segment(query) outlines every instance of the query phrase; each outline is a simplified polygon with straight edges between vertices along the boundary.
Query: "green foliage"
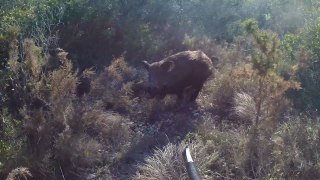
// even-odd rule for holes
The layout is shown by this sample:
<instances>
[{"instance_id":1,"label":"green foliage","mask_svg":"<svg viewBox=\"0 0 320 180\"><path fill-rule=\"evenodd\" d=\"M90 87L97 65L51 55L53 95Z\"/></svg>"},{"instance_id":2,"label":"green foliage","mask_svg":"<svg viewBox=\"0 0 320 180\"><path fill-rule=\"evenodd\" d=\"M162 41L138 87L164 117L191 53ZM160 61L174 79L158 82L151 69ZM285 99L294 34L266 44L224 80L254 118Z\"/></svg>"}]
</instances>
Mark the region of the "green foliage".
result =
<instances>
[{"instance_id":1,"label":"green foliage","mask_svg":"<svg viewBox=\"0 0 320 180\"><path fill-rule=\"evenodd\" d=\"M289 60L288 64L291 60L293 62L297 61L296 58L296 53L302 45L302 39L301 35L297 34L286 34L281 42L281 47L286 54L288 60Z\"/></svg>"},{"instance_id":2,"label":"green foliage","mask_svg":"<svg viewBox=\"0 0 320 180\"><path fill-rule=\"evenodd\" d=\"M318 20L315 24L309 27L306 37L306 41L309 43L306 46L310 49L315 57L315 58L319 59L320 57L320 37L319 39L320 33L320 23Z\"/></svg>"},{"instance_id":3,"label":"green foliage","mask_svg":"<svg viewBox=\"0 0 320 180\"><path fill-rule=\"evenodd\" d=\"M313 109L320 109L319 98L318 100L319 94L319 67L320 65L318 61L320 57L319 50L320 52L320 40L319 36L320 28L318 21L317 22L307 26L306 31L301 33L301 42L299 46L303 46L299 50L296 56L297 61L302 62L300 63L304 65L300 67L298 71L297 76L302 85L303 91L299 92L297 97L299 98L297 101L298 106L303 110L310 108Z\"/></svg>"},{"instance_id":4,"label":"green foliage","mask_svg":"<svg viewBox=\"0 0 320 180\"><path fill-rule=\"evenodd\" d=\"M304 25L308 12L317 12L312 8L315 3L295 1L291 3L293 1L266 0L249 1L251 0L203 1L186 0L188 1L170 0L162 2L139 0L135 1L101 0L97 1L79 0L70 0L66 1L58 0L39 0L25 1L18 0L14 1L5 1L0 16L1 25L0 34L4 33L12 26L19 28L23 36L33 38L37 45L41 46L44 52L59 45L75 55L76 65L82 70L91 66L98 66L102 63L107 66L114 56L118 56L126 50L127 59L134 62L144 59L154 60L184 49L186 48L181 45L186 34L192 37L206 37L220 41L226 40L230 42L238 35L243 33L240 27L241 21L250 17L255 17L264 28L268 28L278 32L281 36L288 32L295 32ZM85 27L81 28L82 23L88 23ZM78 27L70 31L65 31L73 27ZM98 24L99 20L104 24Z\"/></svg>"},{"instance_id":5,"label":"green foliage","mask_svg":"<svg viewBox=\"0 0 320 180\"><path fill-rule=\"evenodd\" d=\"M13 26L17 26L23 29L26 28L31 21L34 20L35 16L34 12L30 8L29 3L20 1L16 1L18 2L12 2L11 7L8 4L7 8L5 5L4 7L6 8L1 9L0 18L1 23L0 28L0 34L6 33L8 29Z\"/></svg>"},{"instance_id":6,"label":"green foliage","mask_svg":"<svg viewBox=\"0 0 320 180\"><path fill-rule=\"evenodd\" d=\"M77 21L86 21L98 18L118 19L118 17L122 17L124 21L140 20L164 25L169 24L182 27L181 28L194 26L194 32L199 33L203 33L207 31L208 35L220 38L232 39L232 36L239 31L238 25L240 21L249 17L254 17L262 23L263 27L272 26L278 21L283 22L282 25L276 24L278 26L270 29L286 32L288 31L292 32L303 25L302 17L310 15L311 12L316 15L316 2L310 1L306 2L294 1L285 1L271 0L265 1L259 0L255 1L241 0L229 0L221 2L215 1L193 1L195 0L182 1L174 0L161 2L140 0L131 2L132 1L101 0L97 1L79 0L70 0L66 1L56 0L49 0L41 1L37 0L27 1L15 0L17 1L5 1L1 9L1 14L3 18L4 26L13 24L26 25L28 21L32 23L39 22L39 18L44 17L54 12L57 21L60 15L58 11L63 11L63 18L60 19L65 23ZM292 22L295 17L296 22ZM296 20L300 17L302 19Z\"/></svg>"},{"instance_id":7,"label":"green foliage","mask_svg":"<svg viewBox=\"0 0 320 180\"><path fill-rule=\"evenodd\" d=\"M25 145L25 138L23 134L22 136L22 127L23 125L21 121L15 119L9 114L8 109L3 109L1 115L0 114L1 121L0 125L1 129L0 150L0 172L3 173L7 173L8 169L13 168L15 165L14 160L19 158L19 156L21 153L22 149Z\"/></svg>"},{"instance_id":8,"label":"green foliage","mask_svg":"<svg viewBox=\"0 0 320 180\"><path fill-rule=\"evenodd\" d=\"M245 21L244 20L243 25L246 31L249 35L252 35L257 47L254 51L255 51L253 55L252 56L252 62L253 68L257 70L259 75L264 76L265 76L275 70L276 64L280 61L279 46L279 41L276 35L276 34L269 32L259 30L258 26L256 21L252 19L249 19Z\"/></svg>"},{"instance_id":9,"label":"green foliage","mask_svg":"<svg viewBox=\"0 0 320 180\"><path fill-rule=\"evenodd\" d=\"M256 112L255 125L257 126L260 122L261 114L264 108L262 107L267 103L268 99L271 95L271 100L274 104L278 104L283 101L284 96L286 91L290 89L300 89L300 84L296 82L290 76L287 81L282 78L277 70L279 62L283 61L283 57L281 51L279 47L279 40L276 35L276 34L269 32L259 30L255 21L251 19L244 22L243 24L248 33L252 36L255 42L256 50L255 48L252 57L252 62L253 74L248 76L256 81L257 89L253 96L253 100L255 101L256 107L255 106ZM273 109L272 113L277 114L276 111L279 110L279 106L277 109ZM254 71L256 71L256 75ZM274 120L276 119L270 118ZM293 74L290 75L293 76Z\"/></svg>"}]
</instances>

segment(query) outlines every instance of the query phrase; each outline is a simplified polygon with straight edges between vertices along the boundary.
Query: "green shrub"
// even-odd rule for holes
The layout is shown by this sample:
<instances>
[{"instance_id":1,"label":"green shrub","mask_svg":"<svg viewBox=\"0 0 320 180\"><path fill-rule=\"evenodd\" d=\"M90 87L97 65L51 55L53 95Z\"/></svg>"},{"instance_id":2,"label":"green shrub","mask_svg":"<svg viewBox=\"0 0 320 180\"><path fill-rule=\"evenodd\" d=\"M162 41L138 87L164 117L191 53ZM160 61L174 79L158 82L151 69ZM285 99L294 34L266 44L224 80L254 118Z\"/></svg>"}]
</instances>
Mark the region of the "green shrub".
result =
<instances>
[{"instance_id":1,"label":"green shrub","mask_svg":"<svg viewBox=\"0 0 320 180\"><path fill-rule=\"evenodd\" d=\"M1 130L0 149L0 176L4 178L5 175L10 172L12 168L14 168L19 165L16 161L21 159L21 155L26 142L25 135L21 134L23 133L22 126L22 122L19 120L14 119L10 114L9 115L8 109L3 109L0 115L1 121L0 126Z\"/></svg>"}]
</instances>

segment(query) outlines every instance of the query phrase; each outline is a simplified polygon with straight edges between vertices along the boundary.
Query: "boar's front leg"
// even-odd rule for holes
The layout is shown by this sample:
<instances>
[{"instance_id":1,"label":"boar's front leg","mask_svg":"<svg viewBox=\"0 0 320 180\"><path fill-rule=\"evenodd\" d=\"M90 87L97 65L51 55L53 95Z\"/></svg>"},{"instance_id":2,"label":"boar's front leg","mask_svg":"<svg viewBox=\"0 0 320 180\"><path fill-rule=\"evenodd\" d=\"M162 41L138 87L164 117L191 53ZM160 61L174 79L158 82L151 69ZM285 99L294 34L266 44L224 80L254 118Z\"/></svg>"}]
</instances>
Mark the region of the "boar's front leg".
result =
<instances>
[{"instance_id":1,"label":"boar's front leg","mask_svg":"<svg viewBox=\"0 0 320 180\"><path fill-rule=\"evenodd\" d=\"M158 93L157 98L161 100L164 99L165 95L166 97L167 92L166 91L166 87L164 86L160 88Z\"/></svg>"},{"instance_id":2,"label":"boar's front leg","mask_svg":"<svg viewBox=\"0 0 320 180\"><path fill-rule=\"evenodd\" d=\"M201 90L203 86L203 83L199 84L198 85L194 87L194 90L191 96L190 101L193 102L195 101L199 94L199 93Z\"/></svg>"}]
</instances>

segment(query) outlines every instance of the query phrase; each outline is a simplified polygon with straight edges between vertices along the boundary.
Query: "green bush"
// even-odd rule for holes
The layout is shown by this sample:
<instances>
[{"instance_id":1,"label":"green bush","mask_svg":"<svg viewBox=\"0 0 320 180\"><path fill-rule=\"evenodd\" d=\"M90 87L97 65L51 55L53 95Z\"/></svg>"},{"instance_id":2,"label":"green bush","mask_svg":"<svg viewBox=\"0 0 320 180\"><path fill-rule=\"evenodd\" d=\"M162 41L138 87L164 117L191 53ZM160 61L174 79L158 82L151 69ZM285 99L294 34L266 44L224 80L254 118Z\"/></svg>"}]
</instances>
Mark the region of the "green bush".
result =
<instances>
[{"instance_id":1,"label":"green bush","mask_svg":"<svg viewBox=\"0 0 320 180\"><path fill-rule=\"evenodd\" d=\"M319 77L319 64L318 60L320 56L319 51L320 44L319 41L319 36L320 28L319 24L315 24L317 25L310 26L307 31L303 33L303 43L302 45L306 48L297 55L297 59L305 65L301 67L300 66L297 75L298 80L301 82L302 89L304 90L297 93L299 98L297 103L302 110L311 109L319 109L320 107L319 101L318 96L319 98L319 93L318 89L320 88L318 81Z\"/></svg>"},{"instance_id":2,"label":"green bush","mask_svg":"<svg viewBox=\"0 0 320 180\"><path fill-rule=\"evenodd\" d=\"M25 148L26 138L22 131L23 125L21 121L15 119L9 114L8 109L3 109L0 115L1 121L0 126L1 130L0 149L0 175L3 179L11 169L15 167L21 165L15 161L21 159L21 155L23 151L23 148Z\"/></svg>"}]
</instances>

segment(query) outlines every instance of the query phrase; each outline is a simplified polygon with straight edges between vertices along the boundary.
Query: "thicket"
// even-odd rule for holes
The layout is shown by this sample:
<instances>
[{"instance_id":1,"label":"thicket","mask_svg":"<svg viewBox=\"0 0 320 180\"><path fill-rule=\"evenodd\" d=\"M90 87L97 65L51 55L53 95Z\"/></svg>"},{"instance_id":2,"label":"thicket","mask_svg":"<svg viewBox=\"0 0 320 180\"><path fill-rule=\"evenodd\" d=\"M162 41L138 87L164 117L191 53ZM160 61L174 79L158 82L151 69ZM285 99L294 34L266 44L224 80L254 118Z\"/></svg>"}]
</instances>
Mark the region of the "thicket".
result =
<instances>
[{"instance_id":1,"label":"thicket","mask_svg":"<svg viewBox=\"0 0 320 180\"><path fill-rule=\"evenodd\" d=\"M256 18L261 27L273 30L282 36L288 33L298 33L305 24L312 24L318 12L312 7L317 7L317 1L285 1L263 0L250 1L244 0L237 1L233 0L217 1L208 0L202 1L186 1L168 0L159 2L142 0L134 1L123 0L119 1L108 0L102 1L70 0L66 1L56 0L9 1L3 0L0 16L1 21L0 34L10 31L12 27L20 29L22 38L33 38L36 44L47 49L58 45L73 55L73 63L82 70L90 66L96 66L101 71L100 64L108 65L115 55L116 58L126 51L127 61L134 62L144 59L157 60L175 52L187 49L189 47L181 45L186 36L198 38L205 36L211 39L216 39L221 42L225 41L232 42L235 37L242 34L241 21L251 17Z\"/></svg>"},{"instance_id":2,"label":"thicket","mask_svg":"<svg viewBox=\"0 0 320 180\"><path fill-rule=\"evenodd\" d=\"M20 107L17 116L20 119L15 119L9 114L6 108L1 115L2 120L1 159L1 175L3 179L7 173L18 166L27 166L29 170L22 168L17 169L7 177L22 175L29 176L31 172L33 178L37 179L41 179L49 177L54 178L84 178L88 175L85 172L92 168L102 166L102 161L110 165L118 161L115 159L121 158L121 153L126 151L126 147L131 143L132 134L129 127L130 121L125 115L121 115L112 109L105 111L103 102L101 96L93 95L98 92L98 87L104 87L105 81L101 81L98 77L91 94L88 98L85 94L82 98L76 97L76 91L79 79L70 59L66 58L68 53L62 50L57 51L55 57L49 57L59 61L60 65L50 71L44 71L50 61L39 54L39 49L32 40L28 39L23 41L23 54L25 58L23 62L18 62L17 59L10 59L9 64L15 86L12 90L15 96L19 96L19 101L15 102ZM107 76L112 77L117 76L118 62L125 63L120 59L108 68ZM125 89L128 85L124 84L119 87L112 87L108 90L104 89L103 91L118 97L115 93L121 89ZM17 41L14 41L10 50L11 57L17 57ZM121 95L127 103L135 101L128 95ZM84 71L83 76L87 77L94 74L89 69ZM105 103L113 103L118 108L115 103L107 98ZM128 69L127 64L122 64L122 69ZM23 77L24 81L20 81L19 77ZM123 82L119 79L114 80L118 82ZM125 104L122 106L129 106L132 104ZM121 100L117 101L121 106ZM103 73L102 77L107 75Z\"/></svg>"},{"instance_id":3,"label":"thicket","mask_svg":"<svg viewBox=\"0 0 320 180\"><path fill-rule=\"evenodd\" d=\"M320 45L319 5L317 0L300 1L296 0L245 0L205 1L191 0L184 1L174 0L157 1L153 0L102 0L98 1L80 0L52 0L10 1L2 0L0 10L0 61L0 179L17 179L27 178L40 179L187 179L181 155L182 148L187 144L191 144L191 151L203 179L311 179L320 175L318 159L319 137L319 54ZM195 104L183 104L170 96L161 101L146 99L143 89L147 76L138 63L143 60L155 61L179 51L201 49L212 59L215 66L214 78L208 80ZM155 142L163 137L167 143ZM131 156L143 156L138 160ZM136 153L142 146L144 151ZM130 167L127 171L122 169Z\"/></svg>"}]
</instances>

